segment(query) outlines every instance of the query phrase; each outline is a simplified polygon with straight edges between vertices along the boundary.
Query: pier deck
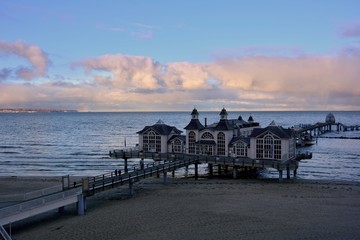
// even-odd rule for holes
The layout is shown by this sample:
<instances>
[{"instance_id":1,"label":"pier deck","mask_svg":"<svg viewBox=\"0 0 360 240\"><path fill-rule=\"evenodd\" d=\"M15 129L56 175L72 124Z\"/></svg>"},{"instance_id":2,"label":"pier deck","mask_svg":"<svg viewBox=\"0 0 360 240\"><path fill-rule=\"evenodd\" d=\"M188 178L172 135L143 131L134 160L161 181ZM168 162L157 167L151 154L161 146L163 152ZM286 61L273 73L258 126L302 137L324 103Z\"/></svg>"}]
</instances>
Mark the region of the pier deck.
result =
<instances>
[{"instance_id":1,"label":"pier deck","mask_svg":"<svg viewBox=\"0 0 360 240\"><path fill-rule=\"evenodd\" d=\"M24 219L55 209L60 209L70 204L77 203L78 211L78 215L83 215L86 210L86 197L89 197L99 192L105 191L123 185L128 184L129 188L129 194L132 195L134 191L134 183L148 177L163 175L163 180L165 184L167 180L167 173L191 165L195 165L195 179L198 179L198 164L208 163L210 175L213 171L213 166L229 167L233 169L233 176L236 177L236 170L240 168L273 168L279 170L279 181L282 181L282 172L287 170L287 178L290 178L290 171L293 170L295 176L298 165L298 159L284 161L265 159L233 158L234 157L181 154L157 153L137 151L114 151L111 156L122 159L126 162L128 158L153 159L155 163L149 164L141 164L136 168L130 170L126 168L123 172L119 171L117 175L113 172L93 177L89 177L83 178L81 183L69 188L43 196L39 196L17 204L0 209L0 226L6 225Z\"/></svg>"}]
</instances>

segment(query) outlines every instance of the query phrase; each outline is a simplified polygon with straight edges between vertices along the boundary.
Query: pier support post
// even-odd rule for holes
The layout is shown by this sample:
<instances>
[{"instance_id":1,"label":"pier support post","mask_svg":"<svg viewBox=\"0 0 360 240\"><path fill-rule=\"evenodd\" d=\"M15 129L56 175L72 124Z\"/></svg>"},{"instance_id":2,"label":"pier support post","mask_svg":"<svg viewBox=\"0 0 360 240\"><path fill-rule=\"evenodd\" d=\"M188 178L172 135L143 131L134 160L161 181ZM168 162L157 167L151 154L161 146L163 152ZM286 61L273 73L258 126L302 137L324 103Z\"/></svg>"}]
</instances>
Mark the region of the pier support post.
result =
<instances>
[{"instance_id":1,"label":"pier support post","mask_svg":"<svg viewBox=\"0 0 360 240\"><path fill-rule=\"evenodd\" d=\"M233 177L233 179L236 179L237 177L237 170L234 165L232 173Z\"/></svg>"},{"instance_id":2,"label":"pier support post","mask_svg":"<svg viewBox=\"0 0 360 240\"><path fill-rule=\"evenodd\" d=\"M58 208L58 213L64 213L65 209L65 207L63 206Z\"/></svg>"},{"instance_id":3,"label":"pier support post","mask_svg":"<svg viewBox=\"0 0 360 240\"><path fill-rule=\"evenodd\" d=\"M208 165L208 169L210 177L213 177L213 164L209 163Z\"/></svg>"},{"instance_id":4,"label":"pier support post","mask_svg":"<svg viewBox=\"0 0 360 240\"><path fill-rule=\"evenodd\" d=\"M83 194L79 194L81 195L78 195L78 199L77 206L78 215L80 216L85 214L85 210L86 202L85 204L86 199L84 195Z\"/></svg>"},{"instance_id":5,"label":"pier support post","mask_svg":"<svg viewBox=\"0 0 360 240\"><path fill-rule=\"evenodd\" d=\"M288 164L287 169L287 179L290 179L290 168Z\"/></svg>"},{"instance_id":6,"label":"pier support post","mask_svg":"<svg viewBox=\"0 0 360 240\"><path fill-rule=\"evenodd\" d=\"M195 180L199 179L198 178L198 162L195 162Z\"/></svg>"},{"instance_id":7,"label":"pier support post","mask_svg":"<svg viewBox=\"0 0 360 240\"><path fill-rule=\"evenodd\" d=\"M134 182L135 181L131 180L129 182L129 195L131 198L134 194Z\"/></svg>"},{"instance_id":8,"label":"pier support post","mask_svg":"<svg viewBox=\"0 0 360 240\"><path fill-rule=\"evenodd\" d=\"M141 170L144 170L144 158L141 158L140 162L140 166Z\"/></svg>"},{"instance_id":9,"label":"pier support post","mask_svg":"<svg viewBox=\"0 0 360 240\"><path fill-rule=\"evenodd\" d=\"M175 175L175 170L173 170L172 172L172 176L174 179Z\"/></svg>"},{"instance_id":10,"label":"pier support post","mask_svg":"<svg viewBox=\"0 0 360 240\"><path fill-rule=\"evenodd\" d=\"M128 173L128 162L126 157L124 157L124 169L125 173Z\"/></svg>"},{"instance_id":11,"label":"pier support post","mask_svg":"<svg viewBox=\"0 0 360 240\"><path fill-rule=\"evenodd\" d=\"M166 185L167 183L167 172L164 172L163 175L163 184Z\"/></svg>"},{"instance_id":12,"label":"pier support post","mask_svg":"<svg viewBox=\"0 0 360 240\"><path fill-rule=\"evenodd\" d=\"M281 183L283 180L283 170L279 170L279 182Z\"/></svg>"}]
</instances>

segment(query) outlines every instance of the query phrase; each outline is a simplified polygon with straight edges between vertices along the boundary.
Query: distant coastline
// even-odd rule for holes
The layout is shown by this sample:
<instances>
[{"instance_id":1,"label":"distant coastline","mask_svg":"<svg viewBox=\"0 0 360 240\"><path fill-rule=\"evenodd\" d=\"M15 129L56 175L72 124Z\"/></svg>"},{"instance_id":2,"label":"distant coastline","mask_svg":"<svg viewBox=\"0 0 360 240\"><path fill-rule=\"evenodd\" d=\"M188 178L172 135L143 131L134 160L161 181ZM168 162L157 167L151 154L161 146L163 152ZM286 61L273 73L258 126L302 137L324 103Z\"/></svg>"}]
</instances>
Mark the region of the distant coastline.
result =
<instances>
[{"instance_id":1,"label":"distant coastline","mask_svg":"<svg viewBox=\"0 0 360 240\"><path fill-rule=\"evenodd\" d=\"M23 108L2 108L1 110L0 108L0 113L27 113L44 112L77 112L77 110L68 110L50 109L41 109Z\"/></svg>"}]
</instances>

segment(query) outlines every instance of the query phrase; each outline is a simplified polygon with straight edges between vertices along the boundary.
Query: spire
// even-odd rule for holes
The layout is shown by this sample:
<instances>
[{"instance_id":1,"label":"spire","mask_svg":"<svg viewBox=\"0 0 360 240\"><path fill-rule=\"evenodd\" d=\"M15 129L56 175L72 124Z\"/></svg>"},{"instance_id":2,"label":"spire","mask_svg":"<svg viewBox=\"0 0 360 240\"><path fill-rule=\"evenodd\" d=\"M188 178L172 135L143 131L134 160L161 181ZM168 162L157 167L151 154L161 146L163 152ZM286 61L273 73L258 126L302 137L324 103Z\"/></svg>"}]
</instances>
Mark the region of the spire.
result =
<instances>
[{"instance_id":1,"label":"spire","mask_svg":"<svg viewBox=\"0 0 360 240\"><path fill-rule=\"evenodd\" d=\"M165 124L160 118L156 123L156 125L161 125Z\"/></svg>"},{"instance_id":2,"label":"spire","mask_svg":"<svg viewBox=\"0 0 360 240\"><path fill-rule=\"evenodd\" d=\"M223 108L220 113L219 116L220 114L220 119L223 120L223 119L227 119L227 116L228 114L225 108Z\"/></svg>"},{"instance_id":3,"label":"spire","mask_svg":"<svg viewBox=\"0 0 360 240\"><path fill-rule=\"evenodd\" d=\"M268 125L271 126L277 126L274 120Z\"/></svg>"},{"instance_id":4,"label":"spire","mask_svg":"<svg viewBox=\"0 0 360 240\"><path fill-rule=\"evenodd\" d=\"M194 108L191 114L193 120L194 119L198 119L198 116L199 114L196 108L194 106Z\"/></svg>"}]
</instances>

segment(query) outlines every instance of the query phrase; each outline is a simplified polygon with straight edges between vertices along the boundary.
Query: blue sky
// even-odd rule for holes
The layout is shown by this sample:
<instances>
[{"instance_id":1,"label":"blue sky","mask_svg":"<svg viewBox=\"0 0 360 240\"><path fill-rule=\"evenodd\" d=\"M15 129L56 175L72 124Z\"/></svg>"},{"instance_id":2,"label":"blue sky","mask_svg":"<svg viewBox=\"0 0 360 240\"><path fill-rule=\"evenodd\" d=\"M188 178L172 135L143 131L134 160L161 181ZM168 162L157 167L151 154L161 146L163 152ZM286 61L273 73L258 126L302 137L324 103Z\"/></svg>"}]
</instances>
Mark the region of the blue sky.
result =
<instances>
[{"instance_id":1,"label":"blue sky","mask_svg":"<svg viewBox=\"0 0 360 240\"><path fill-rule=\"evenodd\" d=\"M195 106L203 110L217 110L223 106L235 110L359 110L360 94L360 20L360 1L239 1L42 1L0 1L0 107L70 108L85 111L125 111L188 110Z\"/></svg>"}]
</instances>

